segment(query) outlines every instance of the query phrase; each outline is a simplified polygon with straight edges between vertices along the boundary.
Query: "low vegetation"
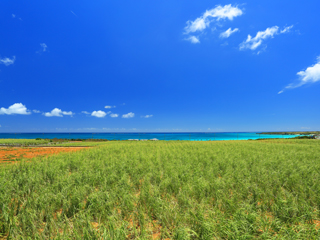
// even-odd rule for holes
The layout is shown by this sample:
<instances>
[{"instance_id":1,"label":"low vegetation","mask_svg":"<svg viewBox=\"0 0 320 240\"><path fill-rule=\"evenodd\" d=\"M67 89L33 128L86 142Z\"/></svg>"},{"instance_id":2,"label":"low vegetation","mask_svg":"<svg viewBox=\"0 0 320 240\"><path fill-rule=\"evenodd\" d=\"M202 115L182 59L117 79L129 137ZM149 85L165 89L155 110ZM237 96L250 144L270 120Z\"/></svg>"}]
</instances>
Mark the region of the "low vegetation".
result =
<instances>
[{"instance_id":1,"label":"low vegetation","mask_svg":"<svg viewBox=\"0 0 320 240\"><path fill-rule=\"evenodd\" d=\"M28 146L45 145L47 144L51 141L47 139L0 139L0 146Z\"/></svg>"},{"instance_id":2,"label":"low vegetation","mask_svg":"<svg viewBox=\"0 0 320 240\"><path fill-rule=\"evenodd\" d=\"M277 140L197 142L182 141L132 142L128 141L106 142L99 146L74 153L65 153L47 158L38 158L34 160L0 168L0 236L10 239L319 239L320 217L320 141L308 139L275 139Z\"/></svg>"}]
</instances>

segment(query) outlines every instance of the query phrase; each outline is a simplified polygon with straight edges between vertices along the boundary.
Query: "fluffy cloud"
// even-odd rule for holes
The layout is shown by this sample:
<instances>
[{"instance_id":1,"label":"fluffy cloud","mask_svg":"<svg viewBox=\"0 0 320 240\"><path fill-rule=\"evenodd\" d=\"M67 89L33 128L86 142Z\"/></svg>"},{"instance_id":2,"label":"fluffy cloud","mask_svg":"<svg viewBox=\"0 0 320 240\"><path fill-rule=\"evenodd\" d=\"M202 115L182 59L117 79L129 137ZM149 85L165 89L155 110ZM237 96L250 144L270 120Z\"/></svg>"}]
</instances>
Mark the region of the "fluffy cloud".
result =
<instances>
[{"instance_id":1,"label":"fluffy cloud","mask_svg":"<svg viewBox=\"0 0 320 240\"><path fill-rule=\"evenodd\" d=\"M99 110L100 111L93 111L91 115L92 116L100 118L104 118L108 113L107 113L103 111Z\"/></svg>"},{"instance_id":2,"label":"fluffy cloud","mask_svg":"<svg viewBox=\"0 0 320 240\"><path fill-rule=\"evenodd\" d=\"M313 83L319 81L320 81L320 55L317 60L318 60L316 64L312 65L312 66L307 68L305 71L301 71L297 73L298 77L299 75L302 83L303 81L303 84L308 83Z\"/></svg>"},{"instance_id":3,"label":"fluffy cloud","mask_svg":"<svg viewBox=\"0 0 320 240\"><path fill-rule=\"evenodd\" d=\"M67 115L71 116L75 114L74 113L70 111L68 112L60 110L62 109L54 108L51 112L47 112L43 114L44 116L49 117L63 117L63 115Z\"/></svg>"},{"instance_id":4,"label":"fluffy cloud","mask_svg":"<svg viewBox=\"0 0 320 240\"><path fill-rule=\"evenodd\" d=\"M109 115L111 116L109 117L116 118L120 115L118 114L113 113Z\"/></svg>"},{"instance_id":5,"label":"fluffy cloud","mask_svg":"<svg viewBox=\"0 0 320 240\"><path fill-rule=\"evenodd\" d=\"M40 113L42 111L37 110L33 110L34 113Z\"/></svg>"},{"instance_id":6,"label":"fluffy cloud","mask_svg":"<svg viewBox=\"0 0 320 240\"><path fill-rule=\"evenodd\" d=\"M154 116L152 115L144 115L146 116L142 116L142 118L150 118Z\"/></svg>"},{"instance_id":7,"label":"fluffy cloud","mask_svg":"<svg viewBox=\"0 0 320 240\"><path fill-rule=\"evenodd\" d=\"M282 90L279 92L277 93L279 94L283 93L283 91L287 89L291 89L299 87L306 84L311 83L320 82L320 55L317 59L317 63L307 68L306 70L298 72L297 74L299 77L298 82L296 83L292 83L287 86Z\"/></svg>"},{"instance_id":8,"label":"fluffy cloud","mask_svg":"<svg viewBox=\"0 0 320 240\"><path fill-rule=\"evenodd\" d=\"M28 115L32 113L21 103L16 103L8 107L7 109L2 107L1 109L0 107L0 115L15 115L13 114Z\"/></svg>"},{"instance_id":9,"label":"fluffy cloud","mask_svg":"<svg viewBox=\"0 0 320 240\"><path fill-rule=\"evenodd\" d=\"M220 38L228 38L234 33L240 30L237 28L233 29L233 31L230 27L229 29L224 32L223 31L220 35Z\"/></svg>"},{"instance_id":10,"label":"fluffy cloud","mask_svg":"<svg viewBox=\"0 0 320 240\"><path fill-rule=\"evenodd\" d=\"M264 31L259 31L253 39L251 35L248 35L247 39L243 42L240 44L239 49L242 50L246 49L255 50L261 45L263 41L269 38L273 38L275 35L282 34L290 32L290 30L293 26L294 25L287 27L280 31L278 26L275 26L268 28Z\"/></svg>"},{"instance_id":11,"label":"fluffy cloud","mask_svg":"<svg viewBox=\"0 0 320 240\"><path fill-rule=\"evenodd\" d=\"M224 19L228 18L229 20L233 20L234 17L240 16L243 14L242 10L237 7L238 6L234 7L231 4L227 5L226 5L223 7L220 5L215 8L205 12L204 17L206 19L209 17L217 18L217 20Z\"/></svg>"},{"instance_id":12,"label":"fluffy cloud","mask_svg":"<svg viewBox=\"0 0 320 240\"><path fill-rule=\"evenodd\" d=\"M132 118L136 115L134 113L130 112L130 113L122 115L122 118Z\"/></svg>"},{"instance_id":13,"label":"fluffy cloud","mask_svg":"<svg viewBox=\"0 0 320 240\"><path fill-rule=\"evenodd\" d=\"M4 64L6 66L10 66L8 65L14 64L16 58L14 55L12 58L6 58L8 57L3 58L0 58L0 64Z\"/></svg>"},{"instance_id":14,"label":"fluffy cloud","mask_svg":"<svg viewBox=\"0 0 320 240\"><path fill-rule=\"evenodd\" d=\"M193 21L187 21L187 25L185 28L185 34L194 33L192 32L202 31L208 27L209 27L211 22L215 20L220 21L218 20L225 19L233 20L234 17L240 16L243 14L242 10L237 7L238 6L233 6L230 4L223 6L219 5L211 10L207 10L202 16L198 18Z\"/></svg>"},{"instance_id":15,"label":"fluffy cloud","mask_svg":"<svg viewBox=\"0 0 320 240\"><path fill-rule=\"evenodd\" d=\"M200 41L198 37L194 36L190 36L190 37L184 39L188 41L189 41L194 44L199 43L200 43Z\"/></svg>"}]
</instances>

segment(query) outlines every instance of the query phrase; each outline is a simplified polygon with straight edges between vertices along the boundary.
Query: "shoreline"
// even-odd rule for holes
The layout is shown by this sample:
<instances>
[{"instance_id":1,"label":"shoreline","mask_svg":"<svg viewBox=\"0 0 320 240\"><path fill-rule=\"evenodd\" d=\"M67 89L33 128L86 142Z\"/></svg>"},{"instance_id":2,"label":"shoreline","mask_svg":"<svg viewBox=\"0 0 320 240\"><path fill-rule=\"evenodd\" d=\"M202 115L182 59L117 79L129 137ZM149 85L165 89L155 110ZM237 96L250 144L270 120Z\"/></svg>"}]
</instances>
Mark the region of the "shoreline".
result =
<instances>
[{"instance_id":1,"label":"shoreline","mask_svg":"<svg viewBox=\"0 0 320 240\"><path fill-rule=\"evenodd\" d=\"M287 132L264 132L258 133L256 134L272 135L320 135L320 131L289 131Z\"/></svg>"}]
</instances>

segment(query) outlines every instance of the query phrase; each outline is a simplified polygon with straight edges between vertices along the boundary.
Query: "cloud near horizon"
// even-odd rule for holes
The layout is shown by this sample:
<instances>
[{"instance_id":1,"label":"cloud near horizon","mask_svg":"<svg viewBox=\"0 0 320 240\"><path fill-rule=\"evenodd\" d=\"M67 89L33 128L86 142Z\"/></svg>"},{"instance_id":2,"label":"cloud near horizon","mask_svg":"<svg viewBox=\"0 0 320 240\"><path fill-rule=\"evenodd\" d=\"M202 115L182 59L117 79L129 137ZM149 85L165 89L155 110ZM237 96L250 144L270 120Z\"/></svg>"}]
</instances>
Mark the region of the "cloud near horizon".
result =
<instances>
[{"instance_id":1,"label":"cloud near horizon","mask_svg":"<svg viewBox=\"0 0 320 240\"><path fill-rule=\"evenodd\" d=\"M97 111L93 111L91 115L92 116L99 118L103 118L109 113L111 112L109 112L107 113L103 111L99 110Z\"/></svg>"},{"instance_id":2,"label":"cloud near horizon","mask_svg":"<svg viewBox=\"0 0 320 240\"><path fill-rule=\"evenodd\" d=\"M293 26L292 24L292 26L284 28L283 30L279 31L279 27L277 26L275 26L268 28L264 31L258 31L255 37L254 38L249 34L246 40L242 42L239 46L239 49L242 50L249 49L253 51L257 49L263 42L265 40L269 38L273 38L276 35L282 34L290 32L290 30Z\"/></svg>"},{"instance_id":3,"label":"cloud near horizon","mask_svg":"<svg viewBox=\"0 0 320 240\"><path fill-rule=\"evenodd\" d=\"M136 115L134 113L130 112L130 113L122 115L122 118L132 118Z\"/></svg>"},{"instance_id":4,"label":"cloud near horizon","mask_svg":"<svg viewBox=\"0 0 320 240\"><path fill-rule=\"evenodd\" d=\"M115 118L116 118L120 115L118 114L112 113L111 112L110 117Z\"/></svg>"},{"instance_id":5,"label":"cloud near horizon","mask_svg":"<svg viewBox=\"0 0 320 240\"><path fill-rule=\"evenodd\" d=\"M21 103L15 103L7 108L7 109L2 107L1 109L0 107L0 115L17 115L15 114L24 115L30 115L31 113L26 107L26 106Z\"/></svg>"},{"instance_id":6,"label":"cloud near horizon","mask_svg":"<svg viewBox=\"0 0 320 240\"><path fill-rule=\"evenodd\" d=\"M58 108L55 108L50 112L43 113L44 116L49 117L63 117L63 115L72 116L75 114L71 111L67 112L68 111L62 111L62 110Z\"/></svg>"},{"instance_id":7,"label":"cloud near horizon","mask_svg":"<svg viewBox=\"0 0 320 240\"><path fill-rule=\"evenodd\" d=\"M8 57L2 58L0 58L0 64L5 64L3 65L8 66L14 64L16 57L14 56L11 58L6 58Z\"/></svg>"},{"instance_id":8,"label":"cloud near horizon","mask_svg":"<svg viewBox=\"0 0 320 240\"><path fill-rule=\"evenodd\" d=\"M285 90L289 89L293 89L301 86L307 84L315 83L316 82L320 82L320 55L317 59L317 62L313 65L307 68L306 70L298 72L297 74L299 77L298 82L289 84L282 90L277 93L280 94L284 92Z\"/></svg>"}]
</instances>

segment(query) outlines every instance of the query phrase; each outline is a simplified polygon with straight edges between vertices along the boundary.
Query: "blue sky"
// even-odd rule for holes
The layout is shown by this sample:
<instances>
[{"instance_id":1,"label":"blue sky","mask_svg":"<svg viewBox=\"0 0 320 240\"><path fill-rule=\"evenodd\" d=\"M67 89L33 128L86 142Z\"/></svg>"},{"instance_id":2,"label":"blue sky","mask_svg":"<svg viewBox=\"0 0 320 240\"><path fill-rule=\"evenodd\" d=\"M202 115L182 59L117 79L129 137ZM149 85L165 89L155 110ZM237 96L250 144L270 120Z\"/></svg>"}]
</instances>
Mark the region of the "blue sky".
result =
<instances>
[{"instance_id":1,"label":"blue sky","mask_svg":"<svg viewBox=\"0 0 320 240\"><path fill-rule=\"evenodd\" d=\"M299 2L285 0L280 2L267 0L238 2L232 1L190 1L186 0L120 1L42 1L2 0L0 4L0 101L0 132L138 132L206 131L210 132L247 131L287 131L320 130L319 96L320 84L320 13L320 1L311 0Z\"/></svg>"}]
</instances>

